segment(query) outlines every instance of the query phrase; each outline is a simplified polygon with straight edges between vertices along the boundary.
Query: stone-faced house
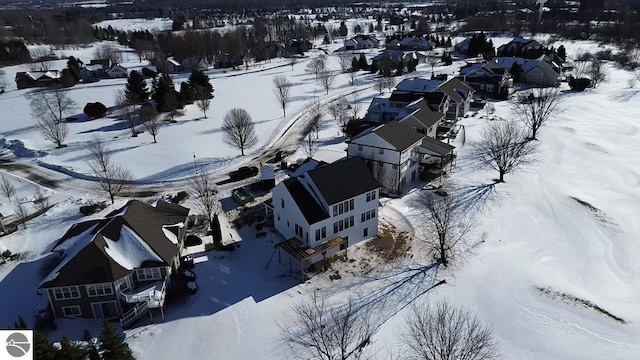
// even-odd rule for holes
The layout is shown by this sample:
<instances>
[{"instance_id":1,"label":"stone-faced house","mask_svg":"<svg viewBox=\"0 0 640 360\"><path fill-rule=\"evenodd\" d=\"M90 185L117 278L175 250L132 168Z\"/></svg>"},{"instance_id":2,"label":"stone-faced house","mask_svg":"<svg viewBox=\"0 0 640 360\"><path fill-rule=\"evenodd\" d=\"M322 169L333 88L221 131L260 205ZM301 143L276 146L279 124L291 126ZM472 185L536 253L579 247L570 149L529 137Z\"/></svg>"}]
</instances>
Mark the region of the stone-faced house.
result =
<instances>
[{"instance_id":1,"label":"stone-faced house","mask_svg":"<svg viewBox=\"0 0 640 360\"><path fill-rule=\"evenodd\" d=\"M277 246L289 253L291 259L299 260L302 270L306 264L313 264L346 248L378 234L378 219L377 212L380 185L373 176L363 161L357 157L328 164L322 164L295 177L291 177L276 185L272 192L272 209L275 228L285 240Z\"/></svg>"},{"instance_id":2,"label":"stone-faced house","mask_svg":"<svg viewBox=\"0 0 640 360\"><path fill-rule=\"evenodd\" d=\"M186 221L190 209L160 201L154 207L133 199L125 206L101 219L89 220L75 224L65 233L52 250L59 258L58 263L40 285L39 290L44 291L48 297L54 317L109 319L120 318L123 327L152 308L162 308L167 290L172 285L172 277L180 265L180 255L186 231Z\"/></svg>"}]
</instances>

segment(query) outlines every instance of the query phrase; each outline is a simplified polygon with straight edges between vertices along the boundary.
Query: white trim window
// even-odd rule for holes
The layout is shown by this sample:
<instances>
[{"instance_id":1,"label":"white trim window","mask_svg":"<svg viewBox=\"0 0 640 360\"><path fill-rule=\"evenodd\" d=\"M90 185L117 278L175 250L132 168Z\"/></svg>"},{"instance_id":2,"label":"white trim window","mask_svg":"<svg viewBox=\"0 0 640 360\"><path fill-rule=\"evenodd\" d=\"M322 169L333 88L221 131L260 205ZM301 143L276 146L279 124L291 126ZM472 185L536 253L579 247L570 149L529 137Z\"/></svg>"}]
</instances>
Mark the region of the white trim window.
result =
<instances>
[{"instance_id":1,"label":"white trim window","mask_svg":"<svg viewBox=\"0 0 640 360\"><path fill-rule=\"evenodd\" d=\"M97 297L101 296L112 295L113 293L113 289L110 283L101 283L103 284L98 284L88 285L86 286L89 297Z\"/></svg>"},{"instance_id":2,"label":"white trim window","mask_svg":"<svg viewBox=\"0 0 640 360\"><path fill-rule=\"evenodd\" d=\"M116 281L115 285L117 290L121 292L128 290L129 290L129 284L127 278L128 277L125 277L121 279Z\"/></svg>"},{"instance_id":3,"label":"white trim window","mask_svg":"<svg viewBox=\"0 0 640 360\"><path fill-rule=\"evenodd\" d=\"M57 300L61 300L76 299L80 298L80 294L78 286L69 286L65 287L62 287L53 289L54 297Z\"/></svg>"},{"instance_id":4,"label":"white trim window","mask_svg":"<svg viewBox=\"0 0 640 360\"><path fill-rule=\"evenodd\" d=\"M72 306L66 306L62 307L63 316L72 318L75 317L79 317L82 315L80 306L76 305Z\"/></svg>"},{"instance_id":5,"label":"white trim window","mask_svg":"<svg viewBox=\"0 0 640 360\"><path fill-rule=\"evenodd\" d=\"M158 280L161 279L161 273L160 268L143 268L141 269L136 269L136 271L137 277L139 281Z\"/></svg>"}]
</instances>

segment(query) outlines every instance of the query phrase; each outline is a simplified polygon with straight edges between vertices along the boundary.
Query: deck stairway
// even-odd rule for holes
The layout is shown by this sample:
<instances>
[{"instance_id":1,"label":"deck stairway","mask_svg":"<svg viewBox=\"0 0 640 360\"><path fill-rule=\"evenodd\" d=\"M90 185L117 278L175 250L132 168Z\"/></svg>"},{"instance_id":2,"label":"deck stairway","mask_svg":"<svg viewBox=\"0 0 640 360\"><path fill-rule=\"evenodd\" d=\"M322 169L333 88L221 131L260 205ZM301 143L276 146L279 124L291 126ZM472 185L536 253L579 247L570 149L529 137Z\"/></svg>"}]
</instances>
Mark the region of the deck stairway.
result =
<instances>
[{"instance_id":1,"label":"deck stairway","mask_svg":"<svg viewBox=\"0 0 640 360\"><path fill-rule=\"evenodd\" d=\"M166 282L163 282L160 290L158 290L156 285L142 290L133 294L127 294L121 293L127 303L132 303L136 305L124 314L120 319L120 323L123 328L125 328L131 325L137 320L147 313L151 315L149 310L159 308L161 309L162 316L164 319L164 313L162 310L165 300Z\"/></svg>"}]
</instances>

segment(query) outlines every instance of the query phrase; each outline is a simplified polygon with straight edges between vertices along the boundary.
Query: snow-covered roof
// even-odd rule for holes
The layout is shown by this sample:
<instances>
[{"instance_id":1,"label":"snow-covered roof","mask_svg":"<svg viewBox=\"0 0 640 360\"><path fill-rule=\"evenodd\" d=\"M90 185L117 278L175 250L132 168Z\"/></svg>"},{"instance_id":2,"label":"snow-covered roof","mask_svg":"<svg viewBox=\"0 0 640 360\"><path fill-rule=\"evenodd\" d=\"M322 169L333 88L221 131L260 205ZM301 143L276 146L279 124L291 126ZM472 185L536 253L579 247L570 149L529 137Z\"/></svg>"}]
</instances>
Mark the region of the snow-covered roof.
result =
<instances>
[{"instance_id":1,"label":"snow-covered roof","mask_svg":"<svg viewBox=\"0 0 640 360\"><path fill-rule=\"evenodd\" d=\"M165 60L175 66L180 66L180 63L173 58L174 57L170 57Z\"/></svg>"},{"instance_id":2,"label":"snow-covered roof","mask_svg":"<svg viewBox=\"0 0 640 360\"><path fill-rule=\"evenodd\" d=\"M178 205L158 202L155 207L135 200L129 202L126 206L111 213L106 218L86 221L72 226L53 249L54 252L61 254L61 259L54 269L43 281L39 287L43 288L98 283L111 282L130 274L133 269L150 266L168 266L179 253L178 235L171 229L183 227L189 210Z\"/></svg>"},{"instance_id":3,"label":"snow-covered roof","mask_svg":"<svg viewBox=\"0 0 640 360\"><path fill-rule=\"evenodd\" d=\"M544 55L539 58L535 59L527 59L516 57L496 57L491 60L500 66L505 69L511 69L514 64L519 64L525 73L541 65L544 61Z\"/></svg>"}]
</instances>

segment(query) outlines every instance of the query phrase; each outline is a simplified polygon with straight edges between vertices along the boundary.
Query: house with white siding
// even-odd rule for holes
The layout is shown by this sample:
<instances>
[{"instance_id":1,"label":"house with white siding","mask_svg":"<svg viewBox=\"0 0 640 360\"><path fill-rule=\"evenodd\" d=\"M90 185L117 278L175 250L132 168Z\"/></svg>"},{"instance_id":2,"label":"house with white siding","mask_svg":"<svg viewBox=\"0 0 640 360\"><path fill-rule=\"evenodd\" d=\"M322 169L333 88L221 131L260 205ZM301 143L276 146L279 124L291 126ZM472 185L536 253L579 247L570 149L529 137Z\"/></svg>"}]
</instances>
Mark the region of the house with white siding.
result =
<instances>
[{"instance_id":1,"label":"house with white siding","mask_svg":"<svg viewBox=\"0 0 640 360\"><path fill-rule=\"evenodd\" d=\"M348 141L347 156L351 158L359 158L363 159L374 176L387 193L400 194L407 183L416 179L419 174L419 148L425 136L408 126L397 121L393 121L370 129L354 137Z\"/></svg>"},{"instance_id":2,"label":"house with white siding","mask_svg":"<svg viewBox=\"0 0 640 360\"><path fill-rule=\"evenodd\" d=\"M276 185L272 192L272 210L275 228L285 240L277 246L289 254L292 260L298 260L303 271L306 264L312 264L327 258L352 245L376 236L378 232L378 202L380 185L360 158L352 158L328 164L322 164L295 177L291 177Z\"/></svg>"}]
</instances>

